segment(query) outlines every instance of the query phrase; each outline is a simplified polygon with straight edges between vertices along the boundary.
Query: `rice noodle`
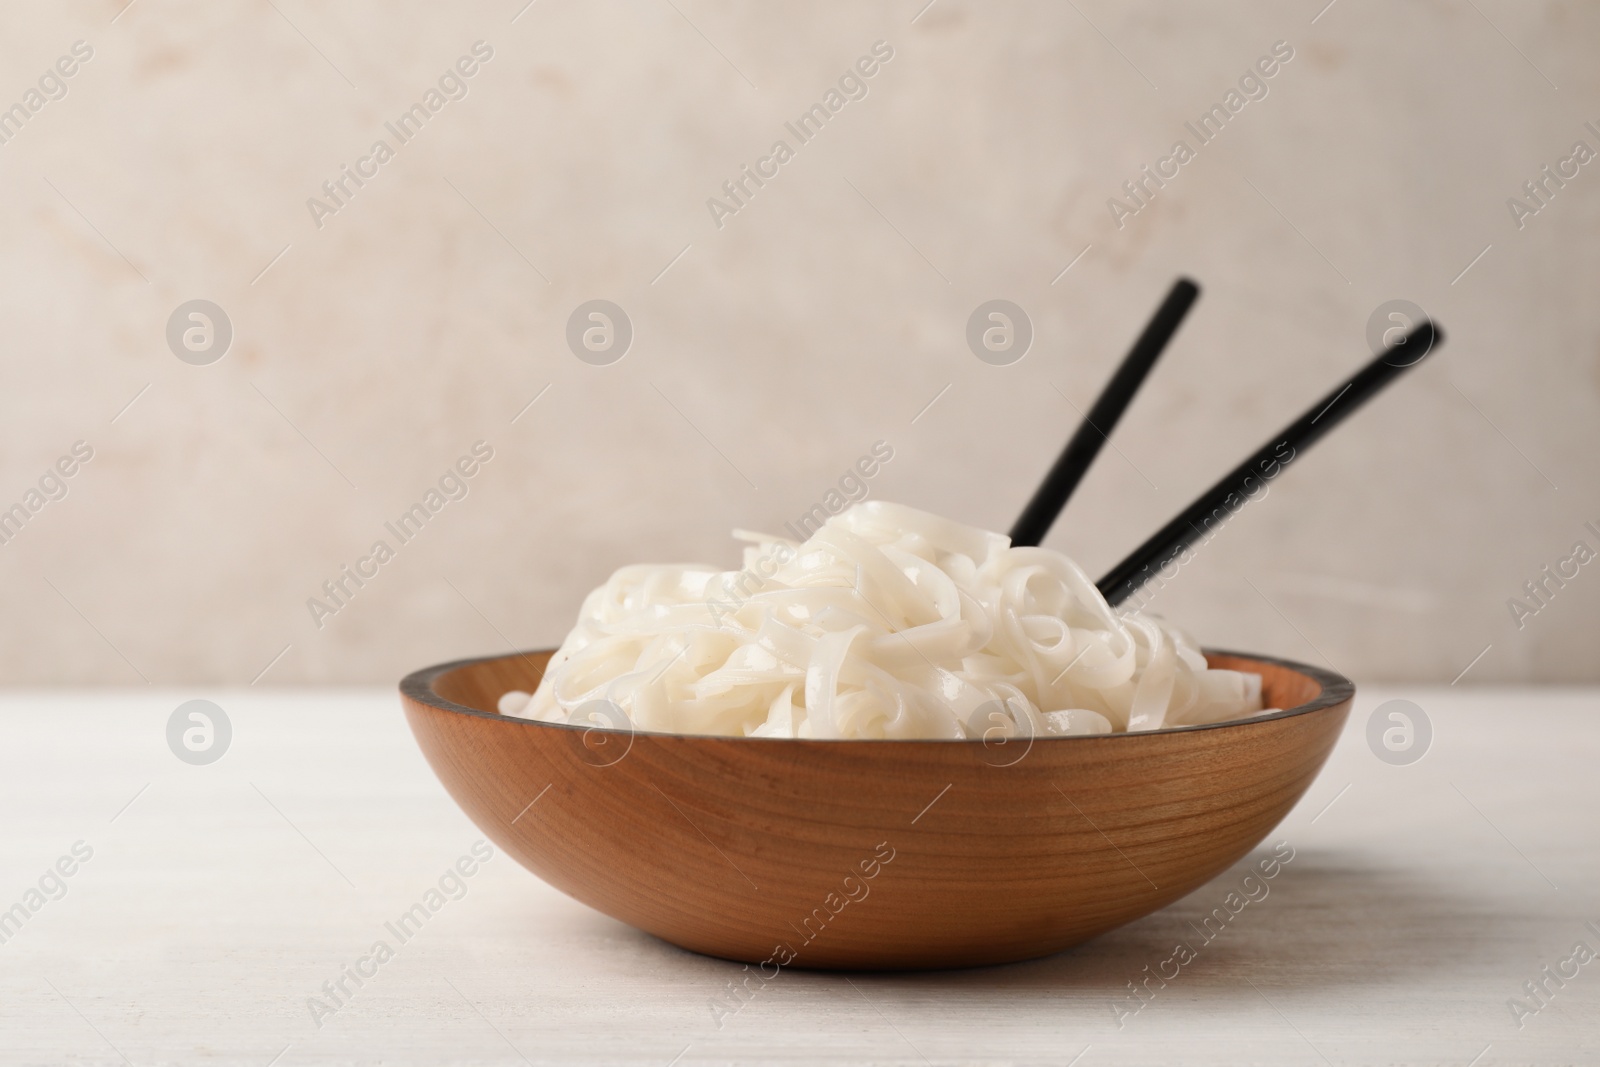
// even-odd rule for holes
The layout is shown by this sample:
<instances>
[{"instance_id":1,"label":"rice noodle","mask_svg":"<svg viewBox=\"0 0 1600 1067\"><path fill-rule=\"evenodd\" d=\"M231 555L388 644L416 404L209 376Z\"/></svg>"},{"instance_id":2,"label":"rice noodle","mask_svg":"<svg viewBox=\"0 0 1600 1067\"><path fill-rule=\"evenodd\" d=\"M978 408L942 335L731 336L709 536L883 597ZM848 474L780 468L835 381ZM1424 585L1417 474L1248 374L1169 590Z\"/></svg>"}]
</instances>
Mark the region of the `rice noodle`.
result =
<instances>
[{"instance_id":1,"label":"rice noodle","mask_svg":"<svg viewBox=\"0 0 1600 1067\"><path fill-rule=\"evenodd\" d=\"M747 543L740 573L692 565L626 566L586 597L576 626L552 658L536 693L508 692L498 702L501 713L543 721L688 734L829 739L951 739L1107 733L1210 723L1261 712L1261 679L1255 674L1211 669L1188 636L1149 615L1115 613L1081 569L1061 553L1038 547L1011 547L1007 538L896 504L866 501L831 518L805 542L735 531Z\"/></svg>"}]
</instances>

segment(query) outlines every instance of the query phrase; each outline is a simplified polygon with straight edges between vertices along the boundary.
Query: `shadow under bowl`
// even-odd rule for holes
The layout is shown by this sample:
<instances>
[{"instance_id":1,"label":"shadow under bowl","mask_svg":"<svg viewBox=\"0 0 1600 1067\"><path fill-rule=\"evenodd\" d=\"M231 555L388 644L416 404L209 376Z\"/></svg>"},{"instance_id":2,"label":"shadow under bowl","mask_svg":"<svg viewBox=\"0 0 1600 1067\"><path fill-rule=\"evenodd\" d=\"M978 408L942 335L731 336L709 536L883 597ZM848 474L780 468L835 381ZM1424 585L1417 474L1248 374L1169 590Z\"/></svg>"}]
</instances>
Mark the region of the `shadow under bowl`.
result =
<instances>
[{"instance_id":1,"label":"shadow under bowl","mask_svg":"<svg viewBox=\"0 0 1600 1067\"><path fill-rule=\"evenodd\" d=\"M1355 686L1334 672L1261 656L1207 650L1211 666L1261 674L1265 705L1288 709L1239 721L1145 732L1006 741L844 741L714 737L606 730L504 717L494 710L503 692L536 688L551 651L456 661L414 672L399 685L408 721L428 761L452 797L495 844L549 884L612 917L695 952L772 967L903 969L988 965L1046 956L1153 912L1201 886L1257 846L1305 792L1331 752L1351 707Z\"/></svg>"}]
</instances>

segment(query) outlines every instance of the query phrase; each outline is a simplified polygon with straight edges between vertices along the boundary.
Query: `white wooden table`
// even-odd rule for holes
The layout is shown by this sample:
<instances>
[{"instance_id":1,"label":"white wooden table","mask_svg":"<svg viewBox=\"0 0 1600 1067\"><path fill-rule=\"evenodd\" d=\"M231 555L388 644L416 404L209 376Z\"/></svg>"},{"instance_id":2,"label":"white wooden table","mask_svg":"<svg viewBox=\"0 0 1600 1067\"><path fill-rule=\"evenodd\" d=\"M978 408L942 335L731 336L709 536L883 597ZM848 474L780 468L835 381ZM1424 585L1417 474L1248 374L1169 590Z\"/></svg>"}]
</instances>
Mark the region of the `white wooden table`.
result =
<instances>
[{"instance_id":1,"label":"white wooden table","mask_svg":"<svg viewBox=\"0 0 1600 1067\"><path fill-rule=\"evenodd\" d=\"M1034 963L968 972L854 977L788 971L718 1028L710 1006L739 968L678 950L570 901L497 854L403 944L387 929L481 838L424 765L391 692L6 694L0 705L0 908L39 903L0 946L0 1061L9 1064L494 1064L586 1062L654 1065L753 1062L1153 1064L1539 1064L1600 1062L1600 961L1581 967L1518 1025L1507 1003L1581 941L1600 952L1600 690L1364 690L1337 753L1301 805L1271 838L1296 850L1264 899L1247 907L1133 1015L1126 982L1160 966L1239 882L1243 865L1172 907L1070 952ZM227 755L207 767L182 764L166 746L166 720L180 701L204 695L225 707L235 731ZM1366 718L1382 700L1411 698L1430 715L1435 735L1426 757L1407 767L1382 763L1366 744ZM358 965L370 977L344 980L343 1004L314 1022L308 1001ZM382 939L395 949L381 964L368 951ZM71 877L47 875L64 855Z\"/></svg>"}]
</instances>

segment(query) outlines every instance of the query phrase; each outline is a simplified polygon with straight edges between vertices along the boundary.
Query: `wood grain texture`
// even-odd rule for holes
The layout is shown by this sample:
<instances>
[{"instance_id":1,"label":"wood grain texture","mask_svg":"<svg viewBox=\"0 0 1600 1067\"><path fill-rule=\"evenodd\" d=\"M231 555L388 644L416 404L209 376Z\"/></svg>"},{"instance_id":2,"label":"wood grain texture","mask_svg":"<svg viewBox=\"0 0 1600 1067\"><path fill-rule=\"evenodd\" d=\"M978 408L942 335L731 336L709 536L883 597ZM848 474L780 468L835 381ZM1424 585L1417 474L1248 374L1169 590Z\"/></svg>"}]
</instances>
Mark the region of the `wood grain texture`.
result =
<instances>
[{"instance_id":1,"label":"wood grain texture","mask_svg":"<svg viewBox=\"0 0 1600 1067\"><path fill-rule=\"evenodd\" d=\"M1347 717L1354 688L1338 675L1289 662L1209 652L1212 665L1259 672L1268 704L1291 710L1247 721L1206 727L986 745L976 741L811 741L617 733L503 717L492 711L501 692L535 687L549 652L464 661L417 672L401 684L408 721L427 759L453 798L495 843L552 886L613 917L685 948L729 959L809 968L912 969L992 964L1045 956L1141 917L1189 893L1246 854L1287 814L1321 769Z\"/></svg>"}]
</instances>

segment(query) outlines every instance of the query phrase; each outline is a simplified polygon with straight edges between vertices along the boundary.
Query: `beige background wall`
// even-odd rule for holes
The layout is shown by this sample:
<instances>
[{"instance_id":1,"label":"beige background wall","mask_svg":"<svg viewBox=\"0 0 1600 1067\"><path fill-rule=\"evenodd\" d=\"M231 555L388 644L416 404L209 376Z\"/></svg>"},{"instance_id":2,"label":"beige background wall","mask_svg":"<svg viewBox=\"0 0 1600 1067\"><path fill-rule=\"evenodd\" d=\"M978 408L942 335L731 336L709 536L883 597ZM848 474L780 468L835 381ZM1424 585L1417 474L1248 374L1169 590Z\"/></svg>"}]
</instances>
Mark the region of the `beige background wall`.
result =
<instances>
[{"instance_id":1,"label":"beige background wall","mask_svg":"<svg viewBox=\"0 0 1600 1067\"><path fill-rule=\"evenodd\" d=\"M1003 530L1175 274L1202 281L1204 298L1050 540L1097 574L1365 358L1367 316L1385 299L1412 298L1447 325L1449 347L1318 447L1159 595L1157 606L1209 642L1328 662L1362 679L1452 680L1486 648L1463 682L1600 680L1600 565L1587 567L1519 632L1505 601L1600 522L1599 164L1589 165L1518 231L1505 200L1600 122L1600 8L1507 0L1240 4L974 3L720 4L696 1L380 4L138 2L6 7L0 15L0 103L16 102L79 39L94 55L0 150L0 507L16 501L80 438L95 455L0 553L0 665L9 683L385 683L428 661L559 641L583 593L624 562L690 558L733 565L732 526L776 529L811 505L877 440L895 448L872 493ZM1281 39L1296 55L1152 203L1118 230L1105 203ZM480 439L494 458L320 631L304 603ZM830 124L719 230L705 203L881 39L895 54ZM480 39L494 56L338 213L315 226L306 203ZM967 315L995 296L1022 304L1037 330L1027 358L1005 368L979 363L963 341ZM563 342L568 313L594 297L621 304L637 334L624 360L601 368L578 361ZM195 297L223 306L236 333L226 358L206 367L179 362L164 340L169 314Z\"/></svg>"}]
</instances>

